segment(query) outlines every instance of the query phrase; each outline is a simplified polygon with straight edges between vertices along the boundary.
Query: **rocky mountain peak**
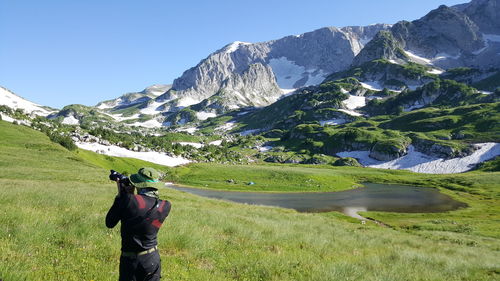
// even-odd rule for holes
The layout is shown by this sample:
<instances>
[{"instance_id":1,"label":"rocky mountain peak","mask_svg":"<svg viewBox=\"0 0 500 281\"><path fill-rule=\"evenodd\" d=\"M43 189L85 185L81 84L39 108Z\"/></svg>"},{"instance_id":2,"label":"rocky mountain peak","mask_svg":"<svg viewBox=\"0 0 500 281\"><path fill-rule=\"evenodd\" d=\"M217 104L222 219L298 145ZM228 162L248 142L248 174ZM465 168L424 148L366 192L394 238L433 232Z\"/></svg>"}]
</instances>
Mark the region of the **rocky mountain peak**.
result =
<instances>
[{"instance_id":1,"label":"rocky mountain peak","mask_svg":"<svg viewBox=\"0 0 500 281\"><path fill-rule=\"evenodd\" d=\"M381 58L389 60L398 60L403 61L408 59L404 52L401 44L394 37L390 31L384 31L379 32L363 49L360 53L353 61L353 66L358 66L370 61Z\"/></svg>"},{"instance_id":2,"label":"rocky mountain peak","mask_svg":"<svg viewBox=\"0 0 500 281\"><path fill-rule=\"evenodd\" d=\"M300 87L320 84L329 73L347 69L351 64L355 56L378 31L389 28L389 25L380 24L366 27L347 27L343 28L327 27L295 36L289 36L276 40L252 44L238 41L229 44L205 58L197 65L184 72L182 76L175 80L170 91L157 98L158 102L167 103L162 108L166 110L174 110L199 103L223 91L225 97L235 102L230 102L232 107L237 104L249 106L263 106L266 101L270 102L276 100L277 96ZM253 102L249 102L241 92L249 93ZM256 82L255 77L260 77L261 83ZM208 101L201 104L213 104ZM276 90L280 88L285 91ZM242 99L237 102L233 100Z\"/></svg>"},{"instance_id":3,"label":"rocky mountain peak","mask_svg":"<svg viewBox=\"0 0 500 281\"><path fill-rule=\"evenodd\" d=\"M482 32L486 34L500 34L500 0L474 0L467 4L455 6L454 8L462 12L475 22Z\"/></svg>"}]
</instances>

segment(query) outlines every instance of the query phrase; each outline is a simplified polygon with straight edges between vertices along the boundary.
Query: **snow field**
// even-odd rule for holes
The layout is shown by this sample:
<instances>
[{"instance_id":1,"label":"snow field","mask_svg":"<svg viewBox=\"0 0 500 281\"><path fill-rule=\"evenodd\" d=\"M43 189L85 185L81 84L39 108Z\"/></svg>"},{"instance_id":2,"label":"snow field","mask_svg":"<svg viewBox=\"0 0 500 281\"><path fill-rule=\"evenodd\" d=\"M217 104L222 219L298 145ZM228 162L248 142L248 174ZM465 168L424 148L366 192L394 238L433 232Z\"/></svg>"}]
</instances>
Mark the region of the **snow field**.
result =
<instances>
[{"instance_id":1,"label":"snow field","mask_svg":"<svg viewBox=\"0 0 500 281\"><path fill-rule=\"evenodd\" d=\"M46 116L51 113L51 112L34 103L27 100L16 95L10 91L0 86L0 105L4 105L9 107L13 109L21 109L28 113L33 113L42 116Z\"/></svg>"},{"instance_id":2,"label":"snow field","mask_svg":"<svg viewBox=\"0 0 500 281\"><path fill-rule=\"evenodd\" d=\"M356 158L363 166L375 168L390 169L402 169L409 170L420 173L437 174L444 174L465 172L470 170L480 163L494 158L500 155L500 143L480 143L476 145L478 149L470 155L462 158L445 159L433 157L417 151L410 145L408 149L408 153L404 156L390 161L380 161L369 157L370 151L349 151L337 153L338 156L343 157L349 157Z\"/></svg>"},{"instance_id":3,"label":"snow field","mask_svg":"<svg viewBox=\"0 0 500 281\"><path fill-rule=\"evenodd\" d=\"M189 160L181 157L173 157L169 156L164 153L156 152L138 152L129 150L125 148L120 147L113 145L108 146L96 143L74 142L79 148L96 152L111 156L121 157L125 157L134 158L162 165L171 166L169 167L176 166L186 164L190 162Z\"/></svg>"},{"instance_id":4,"label":"snow field","mask_svg":"<svg viewBox=\"0 0 500 281\"><path fill-rule=\"evenodd\" d=\"M290 61L285 57L281 57L277 59L275 57L269 61L269 65L272 69L275 75L277 83L281 89L285 89L285 91L294 89L294 84L301 79L308 78L304 85L305 86L316 85L320 83L324 80L327 75L320 70L314 69L307 69L303 66L299 66L292 61Z\"/></svg>"}]
</instances>

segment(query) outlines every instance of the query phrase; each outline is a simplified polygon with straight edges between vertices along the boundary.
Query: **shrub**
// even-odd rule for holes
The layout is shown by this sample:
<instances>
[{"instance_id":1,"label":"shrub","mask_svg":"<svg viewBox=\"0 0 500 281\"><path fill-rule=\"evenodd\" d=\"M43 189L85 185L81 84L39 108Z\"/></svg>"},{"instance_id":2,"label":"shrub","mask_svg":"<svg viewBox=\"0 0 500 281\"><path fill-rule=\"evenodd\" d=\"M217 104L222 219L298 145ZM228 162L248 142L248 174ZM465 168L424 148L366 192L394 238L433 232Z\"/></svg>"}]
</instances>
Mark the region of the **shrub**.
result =
<instances>
[{"instance_id":1,"label":"shrub","mask_svg":"<svg viewBox=\"0 0 500 281\"><path fill-rule=\"evenodd\" d=\"M55 143L57 143L69 150L72 151L76 150L77 148L73 141L69 136L61 135L60 135L56 133L52 133L48 135L51 141Z\"/></svg>"}]
</instances>

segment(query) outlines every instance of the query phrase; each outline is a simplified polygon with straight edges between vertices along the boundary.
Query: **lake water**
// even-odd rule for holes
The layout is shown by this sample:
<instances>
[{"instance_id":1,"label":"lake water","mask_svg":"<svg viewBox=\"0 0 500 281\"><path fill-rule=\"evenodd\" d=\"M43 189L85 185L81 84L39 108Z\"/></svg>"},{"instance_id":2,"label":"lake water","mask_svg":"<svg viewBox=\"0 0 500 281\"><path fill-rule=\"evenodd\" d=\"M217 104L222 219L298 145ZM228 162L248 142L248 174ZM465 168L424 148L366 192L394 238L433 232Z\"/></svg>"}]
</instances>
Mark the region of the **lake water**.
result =
<instances>
[{"instance_id":1,"label":"lake water","mask_svg":"<svg viewBox=\"0 0 500 281\"><path fill-rule=\"evenodd\" d=\"M223 191L191 188L176 186L170 186L171 188L205 197L214 198L241 203L271 206L294 209L300 212L322 212L339 211L351 216L361 218L357 213L359 211L376 211L399 212L415 213L442 212L453 210L468 206L464 203L457 201L433 188L417 187L401 185L396 185L365 183L365 188L359 188L351 190L336 192L298 193L275 193Z\"/></svg>"}]
</instances>

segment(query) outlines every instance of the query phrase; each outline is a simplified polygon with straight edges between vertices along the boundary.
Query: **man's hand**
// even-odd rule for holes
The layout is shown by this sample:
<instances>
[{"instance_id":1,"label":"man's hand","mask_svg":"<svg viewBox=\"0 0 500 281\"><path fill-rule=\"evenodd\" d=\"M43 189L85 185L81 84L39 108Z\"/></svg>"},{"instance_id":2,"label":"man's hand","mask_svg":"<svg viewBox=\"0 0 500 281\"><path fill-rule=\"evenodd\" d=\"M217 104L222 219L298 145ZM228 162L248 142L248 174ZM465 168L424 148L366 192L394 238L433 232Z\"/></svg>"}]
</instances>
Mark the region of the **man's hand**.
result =
<instances>
[{"instance_id":1,"label":"man's hand","mask_svg":"<svg viewBox=\"0 0 500 281\"><path fill-rule=\"evenodd\" d=\"M117 182L117 188L118 194L117 196L119 197L121 193L128 193L133 194L134 192L134 186L130 185L124 186L120 183L119 179L115 182Z\"/></svg>"}]
</instances>

